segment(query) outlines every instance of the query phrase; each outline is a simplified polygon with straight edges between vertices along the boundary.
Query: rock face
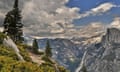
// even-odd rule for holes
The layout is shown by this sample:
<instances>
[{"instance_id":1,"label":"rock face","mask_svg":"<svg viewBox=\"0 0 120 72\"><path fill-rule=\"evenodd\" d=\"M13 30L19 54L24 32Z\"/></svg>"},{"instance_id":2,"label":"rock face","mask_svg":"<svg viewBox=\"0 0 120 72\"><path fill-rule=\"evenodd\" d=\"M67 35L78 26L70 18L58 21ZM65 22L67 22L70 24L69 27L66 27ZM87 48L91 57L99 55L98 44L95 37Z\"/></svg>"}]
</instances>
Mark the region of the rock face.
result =
<instances>
[{"instance_id":1,"label":"rock face","mask_svg":"<svg viewBox=\"0 0 120 72\"><path fill-rule=\"evenodd\" d=\"M20 51L17 46L10 37L7 37L7 39L4 39L3 43L4 45L9 47L13 49L18 57L20 61L25 61L23 57L20 53Z\"/></svg>"},{"instance_id":2,"label":"rock face","mask_svg":"<svg viewBox=\"0 0 120 72\"><path fill-rule=\"evenodd\" d=\"M107 43L120 43L120 31L118 29L114 28L109 28L111 29L107 29L107 32L105 36L103 36L103 38L102 42L106 44Z\"/></svg>"},{"instance_id":3,"label":"rock face","mask_svg":"<svg viewBox=\"0 0 120 72\"><path fill-rule=\"evenodd\" d=\"M80 59L81 58L83 53L81 49L83 48L78 48L80 47L69 39L63 39L59 38L51 39L46 38L44 39L40 39L38 40L39 46L40 49L44 50L45 48L46 42L48 39L52 48L53 56L53 58L57 61L62 65L64 66L73 72L74 72L78 65L79 65Z\"/></svg>"},{"instance_id":4,"label":"rock face","mask_svg":"<svg viewBox=\"0 0 120 72\"><path fill-rule=\"evenodd\" d=\"M38 44L41 52L42 49L42 51L44 50L46 45L46 41L49 40L50 42L51 48L52 46L53 58L57 61L62 65L69 69L71 72L75 72L76 69L79 65L82 60L82 58L87 47L89 46L87 45L91 39L93 44L94 41L95 43L95 39L94 37L90 38L85 38L86 37L82 38L70 38L72 39L63 38L65 39L61 38L57 38L53 39L47 38L40 39L38 40Z\"/></svg>"},{"instance_id":5,"label":"rock face","mask_svg":"<svg viewBox=\"0 0 120 72\"><path fill-rule=\"evenodd\" d=\"M50 40L50 43L52 48L53 54L53 58L57 61L62 65L69 69L71 72L75 72L80 66L78 65L82 65L79 63L83 63L87 68L87 71L90 72L120 72L120 67L119 69L120 65L120 30L115 28L109 28L108 30L107 28L106 34L102 36L102 37L101 41L99 41L96 43L96 40L99 39L99 36L96 37L96 36L92 38L93 37L89 38L80 38L64 39L59 38L51 39L46 38L42 39L39 39L38 41L40 49L45 49L46 41L49 40ZM85 52L86 54L87 55L83 56L84 54ZM82 61L83 58L82 57L84 57L84 60ZM93 41L94 39L95 41Z\"/></svg>"},{"instance_id":6,"label":"rock face","mask_svg":"<svg viewBox=\"0 0 120 72\"><path fill-rule=\"evenodd\" d=\"M88 72L120 72L120 67L119 69L120 65L120 30L119 30L115 28L109 28L106 33L102 38L101 42L97 44L93 44L95 45L89 47L88 49L88 53L86 57L86 59L84 63L85 63L88 69Z\"/></svg>"}]
</instances>

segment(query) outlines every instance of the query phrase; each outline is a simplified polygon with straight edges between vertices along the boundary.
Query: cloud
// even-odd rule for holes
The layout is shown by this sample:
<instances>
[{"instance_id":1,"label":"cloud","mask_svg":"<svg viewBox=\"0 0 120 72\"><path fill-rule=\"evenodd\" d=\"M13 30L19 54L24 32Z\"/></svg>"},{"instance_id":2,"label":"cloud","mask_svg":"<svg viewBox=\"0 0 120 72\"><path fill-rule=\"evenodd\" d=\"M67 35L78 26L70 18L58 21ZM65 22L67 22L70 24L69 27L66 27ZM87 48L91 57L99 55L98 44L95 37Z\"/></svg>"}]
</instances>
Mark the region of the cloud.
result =
<instances>
[{"instance_id":1,"label":"cloud","mask_svg":"<svg viewBox=\"0 0 120 72\"><path fill-rule=\"evenodd\" d=\"M107 3L100 4L100 5L96 7L91 9L91 10L86 12L86 13L80 15L80 18L82 18L92 15L100 15L107 12L113 8L114 7L120 7L111 3L107 2Z\"/></svg>"},{"instance_id":2,"label":"cloud","mask_svg":"<svg viewBox=\"0 0 120 72\"><path fill-rule=\"evenodd\" d=\"M6 15L0 11L0 17L4 18L3 17Z\"/></svg>"},{"instance_id":3,"label":"cloud","mask_svg":"<svg viewBox=\"0 0 120 72\"><path fill-rule=\"evenodd\" d=\"M103 23L99 22L92 22L87 25L82 27L79 32L81 33L79 35L82 37L90 37L98 35L104 32L105 30L105 25Z\"/></svg>"},{"instance_id":4,"label":"cloud","mask_svg":"<svg viewBox=\"0 0 120 72\"><path fill-rule=\"evenodd\" d=\"M104 3L102 4L97 7L92 9L91 11L95 13L102 13L106 12L110 10L114 7L115 7L117 6L111 3Z\"/></svg>"},{"instance_id":5,"label":"cloud","mask_svg":"<svg viewBox=\"0 0 120 72\"><path fill-rule=\"evenodd\" d=\"M52 36L55 37L61 37L62 36L70 38L75 37L84 37L91 38L89 37L97 36L101 34L102 36L102 34L105 30L105 28L106 28L104 24L100 22L92 22L87 25L73 28L69 29L66 33L56 34Z\"/></svg>"},{"instance_id":6,"label":"cloud","mask_svg":"<svg viewBox=\"0 0 120 72\"><path fill-rule=\"evenodd\" d=\"M80 16L79 11L80 9L76 7L72 8L69 8L65 6L65 3L69 1L67 0L43 0L45 1L41 0L31 0L27 2L26 2L23 8L22 14L23 16L23 20L27 29L25 29L25 32L28 33L28 32L30 33L35 30L40 31L37 33L38 32L34 32L32 33L39 34L41 35L41 31L43 31L48 34L60 34L65 32L69 29L73 28L75 26L72 23L74 19L75 19L79 18L79 14Z\"/></svg>"},{"instance_id":7,"label":"cloud","mask_svg":"<svg viewBox=\"0 0 120 72\"><path fill-rule=\"evenodd\" d=\"M13 7L14 0L0 0L0 26L2 26L4 20L4 17L5 17L6 13L9 11L12 10ZM20 5L19 7L20 7L21 10L24 4L24 2L28 1L28 0L25 0L25 1L24 0L19 0L19 2L20 4L19 4ZM24 1L24 2L23 1Z\"/></svg>"},{"instance_id":8,"label":"cloud","mask_svg":"<svg viewBox=\"0 0 120 72\"><path fill-rule=\"evenodd\" d=\"M65 6L65 2L66 3L69 1L67 0L55 0L55 1L53 0L49 1L51 0L46 0L42 1L42 2L41 4L41 0L34 0L36 1L31 0L27 2L26 2L23 8L23 13L22 11L24 22L26 27L25 32L29 34L38 35L44 34L45 36L49 35L56 36L61 36L59 35L67 36L73 34L71 35L78 34L77 32L78 32L75 28L74 24L72 24L73 20L76 19L80 19L86 17L90 15L96 15L104 13L110 10L114 7L118 7L117 6L111 3L104 3L96 7L91 9L91 10L86 12L83 14L81 14L79 13L80 9L76 7L72 8L69 8Z\"/></svg>"},{"instance_id":9,"label":"cloud","mask_svg":"<svg viewBox=\"0 0 120 72\"><path fill-rule=\"evenodd\" d=\"M23 22L25 27L24 28L24 33L28 35L36 36L47 37L49 36L54 37L61 37L84 36L82 35L86 36L85 33L88 34L91 31L96 31L96 27L101 30L101 27L95 23L98 23L96 22L90 23L90 26L82 27L84 28L74 26L73 21L75 19L80 19L86 17L86 16L95 15L99 14L104 13L110 10L114 7L119 7L111 3L105 3L98 6L94 8L90 9L90 11L88 11L82 14L78 13L80 12L80 9L76 7L70 8L64 5L70 0L19 0L20 2L20 9L22 10ZM0 21L2 22L6 13L11 10L13 6L14 0L0 0ZM90 33L89 35L91 35ZM88 30L88 33L87 32Z\"/></svg>"},{"instance_id":10,"label":"cloud","mask_svg":"<svg viewBox=\"0 0 120 72\"><path fill-rule=\"evenodd\" d=\"M58 35L60 34L61 35L71 29L72 30L74 26L74 24L72 24L72 21L77 18L79 17L79 8L75 7L71 8L69 8L66 6L64 5L70 0L19 0L19 6L22 11L22 19L24 20L22 20L24 24L24 34L34 35L41 36L52 36L58 34ZM13 5L14 1L15 0L0 0L0 22L1 22L0 24L3 24L3 20L5 15L8 11L12 10Z\"/></svg>"},{"instance_id":11,"label":"cloud","mask_svg":"<svg viewBox=\"0 0 120 72\"><path fill-rule=\"evenodd\" d=\"M113 21L111 22L110 27L119 28L120 28L120 17L115 17Z\"/></svg>"}]
</instances>

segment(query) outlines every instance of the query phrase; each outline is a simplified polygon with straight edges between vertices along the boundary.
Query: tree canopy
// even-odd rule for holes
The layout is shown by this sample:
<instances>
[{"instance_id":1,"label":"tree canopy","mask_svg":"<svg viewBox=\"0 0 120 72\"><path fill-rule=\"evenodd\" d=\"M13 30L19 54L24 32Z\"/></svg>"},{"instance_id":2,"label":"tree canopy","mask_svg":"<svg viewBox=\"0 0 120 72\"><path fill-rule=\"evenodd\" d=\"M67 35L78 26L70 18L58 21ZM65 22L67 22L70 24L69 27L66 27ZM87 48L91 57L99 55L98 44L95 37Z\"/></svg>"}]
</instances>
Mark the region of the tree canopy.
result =
<instances>
[{"instance_id":1,"label":"tree canopy","mask_svg":"<svg viewBox=\"0 0 120 72\"><path fill-rule=\"evenodd\" d=\"M21 11L19 9L18 4L18 0L15 0L14 7L13 9L6 14L6 18L5 16L3 27L4 25L4 33L11 37L13 40L13 41L18 42L16 41L22 42L23 38L22 37L23 33L22 28L23 28L23 24L21 22L22 16L21 15Z\"/></svg>"},{"instance_id":2,"label":"tree canopy","mask_svg":"<svg viewBox=\"0 0 120 72\"><path fill-rule=\"evenodd\" d=\"M52 53L51 49L52 49L50 45L49 40L47 40L46 44L45 55L48 57L52 57Z\"/></svg>"},{"instance_id":3,"label":"tree canopy","mask_svg":"<svg viewBox=\"0 0 120 72\"><path fill-rule=\"evenodd\" d=\"M38 48L39 50L37 39L34 39L33 42L33 46L32 44L33 48L33 52L36 54L38 54Z\"/></svg>"}]
</instances>

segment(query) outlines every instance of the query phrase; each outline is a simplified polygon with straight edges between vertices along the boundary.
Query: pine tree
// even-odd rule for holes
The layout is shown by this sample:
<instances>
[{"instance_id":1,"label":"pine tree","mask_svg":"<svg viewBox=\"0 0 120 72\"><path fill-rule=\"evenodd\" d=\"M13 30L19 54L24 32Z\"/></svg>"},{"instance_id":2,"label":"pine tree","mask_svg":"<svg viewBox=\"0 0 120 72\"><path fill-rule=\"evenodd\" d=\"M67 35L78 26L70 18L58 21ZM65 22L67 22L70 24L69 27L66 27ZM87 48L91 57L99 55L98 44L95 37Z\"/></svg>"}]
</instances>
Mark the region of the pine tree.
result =
<instances>
[{"instance_id":1,"label":"pine tree","mask_svg":"<svg viewBox=\"0 0 120 72\"><path fill-rule=\"evenodd\" d=\"M51 47L48 39L46 43L45 55L48 57L52 57L52 54Z\"/></svg>"},{"instance_id":2,"label":"pine tree","mask_svg":"<svg viewBox=\"0 0 120 72\"><path fill-rule=\"evenodd\" d=\"M3 26L4 26L4 33L11 37L13 40L13 41L18 42L16 41L21 42L23 41L22 35L23 35L22 27L23 29L23 23L22 25L21 20L22 16L21 18L21 12L18 7L18 0L15 0L14 7L13 5L13 10L9 11L6 15Z\"/></svg>"},{"instance_id":3,"label":"pine tree","mask_svg":"<svg viewBox=\"0 0 120 72\"><path fill-rule=\"evenodd\" d=\"M34 39L33 44L33 52L37 54L38 54L38 48L39 50L37 39Z\"/></svg>"}]
</instances>

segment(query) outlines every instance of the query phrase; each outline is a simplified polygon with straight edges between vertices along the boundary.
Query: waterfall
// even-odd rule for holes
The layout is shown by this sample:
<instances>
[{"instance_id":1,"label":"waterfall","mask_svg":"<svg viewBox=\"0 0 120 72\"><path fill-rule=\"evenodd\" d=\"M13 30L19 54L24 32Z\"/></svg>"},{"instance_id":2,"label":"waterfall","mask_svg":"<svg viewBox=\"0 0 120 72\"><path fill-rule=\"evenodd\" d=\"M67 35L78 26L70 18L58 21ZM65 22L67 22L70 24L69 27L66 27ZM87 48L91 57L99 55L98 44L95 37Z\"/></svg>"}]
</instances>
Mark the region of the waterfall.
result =
<instances>
[{"instance_id":1,"label":"waterfall","mask_svg":"<svg viewBox=\"0 0 120 72\"><path fill-rule=\"evenodd\" d=\"M87 52L86 50L82 58L81 62L79 66L76 70L75 72L80 72L83 67L85 58L87 54Z\"/></svg>"}]
</instances>

